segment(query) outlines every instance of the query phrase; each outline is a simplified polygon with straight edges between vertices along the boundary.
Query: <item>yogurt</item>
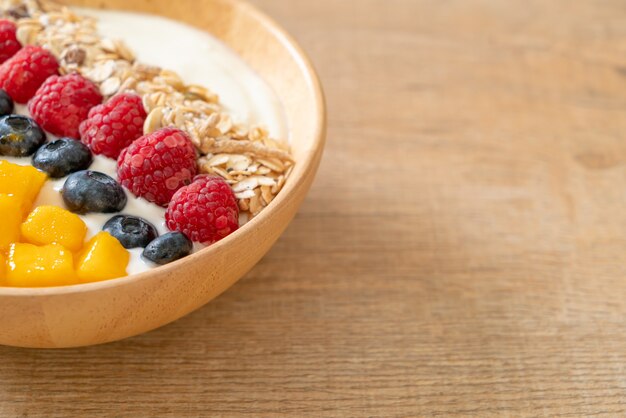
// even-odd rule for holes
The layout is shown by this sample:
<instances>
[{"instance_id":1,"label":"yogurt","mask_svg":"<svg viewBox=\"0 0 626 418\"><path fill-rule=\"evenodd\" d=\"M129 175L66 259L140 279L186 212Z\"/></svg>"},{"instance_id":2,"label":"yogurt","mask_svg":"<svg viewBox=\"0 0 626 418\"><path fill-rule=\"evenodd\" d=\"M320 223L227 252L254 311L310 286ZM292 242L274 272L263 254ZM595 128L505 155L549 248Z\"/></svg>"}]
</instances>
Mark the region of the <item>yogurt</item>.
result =
<instances>
[{"instance_id":1,"label":"yogurt","mask_svg":"<svg viewBox=\"0 0 626 418\"><path fill-rule=\"evenodd\" d=\"M145 14L77 8L77 13L95 17L101 34L112 39L122 39L135 53L139 62L172 70L178 73L186 83L206 86L219 95L221 104L236 122L252 125L264 125L274 138L287 138L288 133L285 116L279 99L268 85L235 53L217 39L204 32L172 20ZM165 209L127 192L128 202L122 214L139 216L151 222L161 234L167 232L164 219ZM35 202L35 207L45 205L64 206L60 191L66 179L48 179ZM81 216L88 228L87 239L99 232L106 221L115 214L86 214ZM155 266L141 257L142 248L129 250L131 257L127 270L128 274L140 273ZM105 173L116 179L116 161L99 155L94 155L94 161L89 169ZM24 165L31 164L31 158L15 158L0 156L1 159ZM16 113L29 115L26 106L16 105ZM196 243L194 250L203 247ZM48 140L55 139L49 133Z\"/></svg>"}]
</instances>

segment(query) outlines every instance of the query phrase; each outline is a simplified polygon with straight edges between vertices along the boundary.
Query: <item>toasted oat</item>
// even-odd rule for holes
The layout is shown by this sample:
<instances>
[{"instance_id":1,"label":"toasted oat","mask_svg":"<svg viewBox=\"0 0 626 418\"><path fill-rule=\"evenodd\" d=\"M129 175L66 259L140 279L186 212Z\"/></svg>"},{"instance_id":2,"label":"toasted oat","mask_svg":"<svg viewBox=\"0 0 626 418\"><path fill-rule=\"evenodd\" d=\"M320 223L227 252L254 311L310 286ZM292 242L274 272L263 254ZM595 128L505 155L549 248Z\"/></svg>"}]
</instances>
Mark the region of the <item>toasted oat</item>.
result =
<instances>
[{"instance_id":1,"label":"toasted oat","mask_svg":"<svg viewBox=\"0 0 626 418\"><path fill-rule=\"evenodd\" d=\"M111 77L104 81L100 85L100 91L103 96L111 96L118 92L121 86L121 81L119 77Z\"/></svg>"},{"instance_id":2,"label":"toasted oat","mask_svg":"<svg viewBox=\"0 0 626 418\"><path fill-rule=\"evenodd\" d=\"M149 113L145 121L144 126L144 133L147 134L154 132L162 127L163 114L164 108L162 107L156 107Z\"/></svg>"}]
</instances>

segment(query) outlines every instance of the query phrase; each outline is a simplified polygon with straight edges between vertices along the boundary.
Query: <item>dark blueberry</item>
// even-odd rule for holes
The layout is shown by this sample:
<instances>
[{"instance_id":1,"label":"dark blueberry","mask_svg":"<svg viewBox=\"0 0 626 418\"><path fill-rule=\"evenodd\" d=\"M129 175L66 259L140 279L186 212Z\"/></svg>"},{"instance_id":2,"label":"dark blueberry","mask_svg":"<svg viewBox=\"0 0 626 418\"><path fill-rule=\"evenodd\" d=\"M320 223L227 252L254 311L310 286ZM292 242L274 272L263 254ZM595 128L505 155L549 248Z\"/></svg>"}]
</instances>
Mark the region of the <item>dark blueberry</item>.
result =
<instances>
[{"instance_id":1,"label":"dark blueberry","mask_svg":"<svg viewBox=\"0 0 626 418\"><path fill-rule=\"evenodd\" d=\"M12 99L5 90L0 89L0 116L9 115L13 113L14 107L14 103Z\"/></svg>"},{"instance_id":2,"label":"dark blueberry","mask_svg":"<svg viewBox=\"0 0 626 418\"><path fill-rule=\"evenodd\" d=\"M62 197L67 207L73 212L83 214L90 212L109 213L120 212L125 206L127 202L127 197L121 185L108 175L95 171L83 170L72 174L68 177L61 191Z\"/></svg>"},{"instance_id":3,"label":"dark blueberry","mask_svg":"<svg viewBox=\"0 0 626 418\"><path fill-rule=\"evenodd\" d=\"M157 264L162 265L178 260L192 253L193 245L192 241L183 234L179 232L169 232L153 240L143 251L143 257Z\"/></svg>"},{"instance_id":4,"label":"dark blueberry","mask_svg":"<svg viewBox=\"0 0 626 418\"><path fill-rule=\"evenodd\" d=\"M8 156L21 157L32 155L46 140L46 136L44 132L34 120L25 116L19 115L7 115L0 117L0 155Z\"/></svg>"},{"instance_id":5,"label":"dark blueberry","mask_svg":"<svg viewBox=\"0 0 626 418\"><path fill-rule=\"evenodd\" d=\"M61 178L78 171L87 169L91 164L93 160L92 155L88 147L79 141L69 138L62 138L45 144L39 148L33 157L33 165L40 170L46 172L51 178Z\"/></svg>"},{"instance_id":6,"label":"dark blueberry","mask_svg":"<svg viewBox=\"0 0 626 418\"><path fill-rule=\"evenodd\" d=\"M120 241L123 246L128 249L145 247L156 238L158 237L158 233L155 227L144 219L138 217L126 215L116 215L104 224L103 230L109 233Z\"/></svg>"}]
</instances>

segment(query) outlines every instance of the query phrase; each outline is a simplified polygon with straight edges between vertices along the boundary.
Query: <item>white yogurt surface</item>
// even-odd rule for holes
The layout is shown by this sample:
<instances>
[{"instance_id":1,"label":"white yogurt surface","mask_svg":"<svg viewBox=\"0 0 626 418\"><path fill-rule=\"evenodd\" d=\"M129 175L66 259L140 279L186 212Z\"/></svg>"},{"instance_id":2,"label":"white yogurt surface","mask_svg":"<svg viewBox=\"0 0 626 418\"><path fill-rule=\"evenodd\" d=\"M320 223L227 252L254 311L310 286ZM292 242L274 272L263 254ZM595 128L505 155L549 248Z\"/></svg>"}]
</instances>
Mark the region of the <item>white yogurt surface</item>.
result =
<instances>
[{"instance_id":1,"label":"white yogurt surface","mask_svg":"<svg viewBox=\"0 0 626 418\"><path fill-rule=\"evenodd\" d=\"M172 70L178 73L186 83L206 86L218 94L226 111L232 115L235 121L251 125L260 124L266 127L274 138L286 139L288 135L286 121L280 101L268 85L235 53L215 38L206 33L175 21L151 15L86 9L80 8L78 13L95 17L99 22L98 26L101 34L112 39L122 39L135 53L140 62ZM127 191L128 202L121 214L140 216L154 224L161 234L167 232L164 219L165 209L133 195ZM65 207L59 192L65 182L65 178L46 182L34 206L49 205ZM101 230L105 222L116 214L89 214L80 216L88 226L88 239ZM132 249L130 262L127 271L129 275L147 270L155 266L141 257L142 249ZM116 179L116 161L96 154L90 170L103 172ZM0 156L0 158L24 165L30 164L31 158L13 158ZM17 105L16 113L28 115L26 107ZM53 136L48 134L48 139L53 140ZM196 243L196 250L202 246Z\"/></svg>"},{"instance_id":2,"label":"white yogurt surface","mask_svg":"<svg viewBox=\"0 0 626 418\"><path fill-rule=\"evenodd\" d=\"M77 8L77 13L98 18L98 27L101 34L112 39L122 39L136 54L138 61L177 72L187 84L199 84L218 94L221 102L225 109L237 122L250 125L261 124L267 128L272 136L279 139L286 139L288 135L286 121L281 103L270 87L233 51L223 43L207 33L187 25L166 18L145 14Z\"/></svg>"}]
</instances>

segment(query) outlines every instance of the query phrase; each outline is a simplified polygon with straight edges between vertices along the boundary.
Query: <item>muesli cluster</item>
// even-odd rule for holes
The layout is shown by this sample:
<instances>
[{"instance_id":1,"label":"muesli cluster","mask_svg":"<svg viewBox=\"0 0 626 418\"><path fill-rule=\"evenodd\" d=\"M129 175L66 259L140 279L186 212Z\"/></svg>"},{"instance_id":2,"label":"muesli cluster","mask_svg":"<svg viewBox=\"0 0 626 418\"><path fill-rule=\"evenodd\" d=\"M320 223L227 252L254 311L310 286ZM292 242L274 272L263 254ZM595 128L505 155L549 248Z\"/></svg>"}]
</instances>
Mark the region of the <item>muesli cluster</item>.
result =
<instances>
[{"instance_id":1,"label":"muesli cluster","mask_svg":"<svg viewBox=\"0 0 626 418\"><path fill-rule=\"evenodd\" d=\"M199 172L218 175L231 185L237 199L240 210L254 216L270 203L282 188L293 167L293 161L286 143L270 138L268 132L261 127L249 127L234 123L230 115L224 112L216 95L203 86L186 84L175 72L137 62L134 55L122 41L104 38L98 34L97 23L93 18L77 15L67 8L46 0L2 0L3 17L16 21L17 37L21 44L42 46L51 52L59 61L59 74L78 73L97 84L105 101L113 95L124 92L134 92L141 96L147 116L143 128L144 134L150 134L163 127L173 126L187 132L200 156L198 163Z\"/></svg>"}]
</instances>

